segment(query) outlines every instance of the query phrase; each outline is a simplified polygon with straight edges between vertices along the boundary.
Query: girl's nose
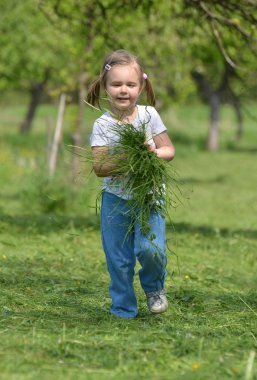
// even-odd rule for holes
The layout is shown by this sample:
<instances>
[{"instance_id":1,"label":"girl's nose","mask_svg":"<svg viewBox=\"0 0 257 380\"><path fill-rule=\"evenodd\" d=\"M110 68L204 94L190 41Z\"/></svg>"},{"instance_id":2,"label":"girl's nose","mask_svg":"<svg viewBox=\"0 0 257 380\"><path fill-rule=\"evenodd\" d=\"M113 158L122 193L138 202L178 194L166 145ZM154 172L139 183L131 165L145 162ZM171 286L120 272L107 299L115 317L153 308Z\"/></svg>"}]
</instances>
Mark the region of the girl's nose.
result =
<instances>
[{"instance_id":1,"label":"girl's nose","mask_svg":"<svg viewBox=\"0 0 257 380\"><path fill-rule=\"evenodd\" d=\"M127 88L126 85L122 85L121 90L122 93L126 93L127 92Z\"/></svg>"}]
</instances>

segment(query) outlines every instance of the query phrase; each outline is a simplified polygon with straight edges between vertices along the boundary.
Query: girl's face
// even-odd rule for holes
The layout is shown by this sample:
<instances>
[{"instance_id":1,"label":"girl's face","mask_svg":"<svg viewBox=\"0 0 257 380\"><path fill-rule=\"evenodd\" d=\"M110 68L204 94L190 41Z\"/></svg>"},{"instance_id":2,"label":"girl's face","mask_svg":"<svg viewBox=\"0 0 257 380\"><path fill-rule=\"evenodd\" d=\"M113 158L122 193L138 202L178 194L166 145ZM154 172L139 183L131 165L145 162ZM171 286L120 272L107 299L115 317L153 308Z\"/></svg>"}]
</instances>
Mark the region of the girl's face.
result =
<instances>
[{"instance_id":1,"label":"girl's face","mask_svg":"<svg viewBox=\"0 0 257 380\"><path fill-rule=\"evenodd\" d=\"M130 64L126 65L114 65L107 74L105 89L111 102L113 112L133 112L135 108L137 101L142 89L142 84L139 77L139 69L136 64Z\"/></svg>"}]
</instances>

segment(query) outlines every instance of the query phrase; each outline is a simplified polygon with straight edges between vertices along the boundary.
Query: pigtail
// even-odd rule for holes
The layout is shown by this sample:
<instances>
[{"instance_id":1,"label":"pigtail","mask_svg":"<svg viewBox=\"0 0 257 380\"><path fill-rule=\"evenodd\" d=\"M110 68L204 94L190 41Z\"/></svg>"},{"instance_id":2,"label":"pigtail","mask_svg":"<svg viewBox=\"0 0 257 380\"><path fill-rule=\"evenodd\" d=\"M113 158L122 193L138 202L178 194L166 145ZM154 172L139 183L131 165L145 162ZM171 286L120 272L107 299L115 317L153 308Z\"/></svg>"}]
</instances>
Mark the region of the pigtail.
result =
<instances>
[{"instance_id":1,"label":"pigtail","mask_svg":"<svg viewBox=\"0 0 257 380\"><path fill-rule=\"evenodd\" d=\"M100 98L101 84L101 80L99 76L98 78L93 81L89 88L88 93L86 99L87 102L93 106L98 106L100 109Z\"/></svg>"},{"instance_id":2,"label":"pigtail","mask_svg":"<svg viewBox=\"0 0 257 380\"><path fill-rule=\"evenodd\" d=\"M152 106L155 106L156 101L155 99L155 95L152 84L149 78L147 76L145 79L145 90L147 95L147 99L148 103Z\"/></svg>"}]
</instances>

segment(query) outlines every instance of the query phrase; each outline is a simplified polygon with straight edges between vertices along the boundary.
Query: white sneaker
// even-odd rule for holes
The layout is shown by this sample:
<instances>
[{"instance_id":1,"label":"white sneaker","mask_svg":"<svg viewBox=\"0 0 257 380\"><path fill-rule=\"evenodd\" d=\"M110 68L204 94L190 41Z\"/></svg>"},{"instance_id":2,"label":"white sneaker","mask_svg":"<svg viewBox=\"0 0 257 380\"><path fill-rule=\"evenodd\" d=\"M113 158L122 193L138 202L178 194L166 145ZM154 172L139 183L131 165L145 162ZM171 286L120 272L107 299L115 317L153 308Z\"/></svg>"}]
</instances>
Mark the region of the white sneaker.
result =
<instances>
[{"instance_id":1,"label":"white sneaker","mask_svg":"<svg viewBox=\"0 0 257 380\"><path fill-rule=\"evenodd\" d=\"M165 312L168 308L168 301L166 296L166 292L163 288L162 290L153 292L150 292L146 293L147 303L147 305L149 309L151 312L156 314Z\"/></svg>"}]
</instances>

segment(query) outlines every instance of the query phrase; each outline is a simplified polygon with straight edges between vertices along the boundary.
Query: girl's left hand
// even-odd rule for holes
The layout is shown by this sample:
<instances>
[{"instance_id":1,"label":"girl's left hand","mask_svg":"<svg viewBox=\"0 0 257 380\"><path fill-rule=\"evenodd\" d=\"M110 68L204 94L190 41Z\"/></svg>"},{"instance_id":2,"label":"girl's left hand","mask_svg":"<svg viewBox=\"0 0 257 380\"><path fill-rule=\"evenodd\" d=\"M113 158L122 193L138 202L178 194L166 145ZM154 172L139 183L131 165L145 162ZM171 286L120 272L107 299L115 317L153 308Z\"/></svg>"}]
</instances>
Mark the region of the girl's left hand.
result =
<instances>
[{"instance_id":1,"label":"girl's left hand","mask_svg":"<svg viewBox=\"0 0 257 380\"><path fill-rule=\"evenodd\" d=\"M156 152L156 148L154 144L151 144L151 145L146 142L144 143L146 144L144 144L147 148L149 152L157 153Z\"/></svg>"}]
</instances>

